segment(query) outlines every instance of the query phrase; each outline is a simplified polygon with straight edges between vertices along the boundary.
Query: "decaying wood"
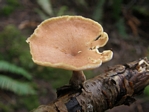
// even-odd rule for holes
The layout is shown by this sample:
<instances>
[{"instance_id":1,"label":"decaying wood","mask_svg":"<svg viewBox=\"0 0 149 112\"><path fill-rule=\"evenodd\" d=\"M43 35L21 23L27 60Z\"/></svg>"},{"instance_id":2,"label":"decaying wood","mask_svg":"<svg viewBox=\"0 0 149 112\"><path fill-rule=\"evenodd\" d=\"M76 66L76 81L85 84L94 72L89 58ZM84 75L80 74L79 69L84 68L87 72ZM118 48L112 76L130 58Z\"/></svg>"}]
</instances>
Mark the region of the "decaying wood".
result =
<instances>
[{"instance_id":1,"label":"decaying wood","mask_svg":"<svg viewBox=\"0 0 149 112\"><path fill-rule=\"evenodd\" d=\"M133 102L135 101L134 96L138 94L143 91L143 90L149 83L149 62L146 57L137 61L132 62L122 65L117 65L110 68L102 74L95 77L84 82L81 89L79 90L74 90L69 86L64 86L58 90L58 96L57 100L48 105L39 106L38 108L33 111L36 112L102 112L115 106L122 105L122 104L129 105Z\"/></svg>"}]
</instances>

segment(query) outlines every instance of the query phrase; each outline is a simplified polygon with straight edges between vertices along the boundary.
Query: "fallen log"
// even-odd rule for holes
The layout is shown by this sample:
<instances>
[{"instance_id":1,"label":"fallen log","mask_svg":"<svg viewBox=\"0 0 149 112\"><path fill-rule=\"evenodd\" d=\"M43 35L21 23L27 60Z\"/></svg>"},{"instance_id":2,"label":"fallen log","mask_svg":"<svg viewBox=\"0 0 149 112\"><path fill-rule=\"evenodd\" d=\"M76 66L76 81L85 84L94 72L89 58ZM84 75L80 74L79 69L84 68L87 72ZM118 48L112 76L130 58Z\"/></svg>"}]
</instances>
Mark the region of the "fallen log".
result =
<instances>
[{"instance_id":1,"label":"fallen log","mask_svg":"<svg viewBox=\"0 0 149 112\"><path fill-rule=\"evenodd\" d=\"M104 73L97 76L92 79L86 80L82 85L81 89L76 90L74 89L70 86L64 86L58 89L57 92L58 98L54 101L51 103L47 105L42 105L33 111L36 112L103 112L108 109L115 107L113 106L123 105L121 104L129 105L135 101L135 100L134 96L140 94L149 83L149 62L147 58L144 58L139 60L121 65L117 65L112 67L109 67Z\"/></svg>"}]
</instances>

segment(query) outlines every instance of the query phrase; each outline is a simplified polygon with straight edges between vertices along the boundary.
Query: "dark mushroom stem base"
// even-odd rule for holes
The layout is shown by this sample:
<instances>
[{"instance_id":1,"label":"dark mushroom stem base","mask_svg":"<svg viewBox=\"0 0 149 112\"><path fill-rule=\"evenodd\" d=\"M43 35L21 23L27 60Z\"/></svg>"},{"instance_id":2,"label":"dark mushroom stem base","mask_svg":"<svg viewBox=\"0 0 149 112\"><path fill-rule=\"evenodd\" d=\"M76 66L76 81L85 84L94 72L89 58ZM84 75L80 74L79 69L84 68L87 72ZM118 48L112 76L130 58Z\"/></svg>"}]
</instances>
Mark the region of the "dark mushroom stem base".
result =
<instances>
[{"instance_id":1,"label":"dark mushroom stem base","mask_svg":"<svg viewBox=\"0 0 149 112\"><path fill-rule=\"evenodd\" d=\"M86 79L86 77L83 72L84 71L73 71L72 76L70 79L69 84L75 89L80 89L82 84Z\"/></svg>"}]
</instances>

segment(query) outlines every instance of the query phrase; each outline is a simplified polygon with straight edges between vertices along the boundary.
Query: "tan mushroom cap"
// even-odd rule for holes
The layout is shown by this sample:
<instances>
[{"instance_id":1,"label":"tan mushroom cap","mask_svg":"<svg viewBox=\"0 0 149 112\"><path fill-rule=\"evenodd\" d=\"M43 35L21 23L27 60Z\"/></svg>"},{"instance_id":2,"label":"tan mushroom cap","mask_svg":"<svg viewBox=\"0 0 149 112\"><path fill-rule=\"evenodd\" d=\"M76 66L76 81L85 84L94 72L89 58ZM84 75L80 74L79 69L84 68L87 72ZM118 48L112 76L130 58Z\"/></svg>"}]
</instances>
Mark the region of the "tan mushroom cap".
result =
<instances>
[{"instance_id":1,"label":"tan mushroom cap","mask_svg":"<svg viewBox=\"0 0 149 112\"><path fill-rule=\"evenodd\" d=\"M44 21L36 28L34 32L27 40L29 44L33 61L38 64L40 65L66 69L71 70L77 70L75 71L81 70L92 69L98 67L104 62L108 61L112 58L113 54L113 52L109 50L108 50L101 52L98 51L98 48L102 47L106 44L108 40L108 36L107 33L103 32L103 30L102 26L98 23L90 19L85 18L80 16L61 16L59 17L54 17Z\"/></svg>"}]
</instances>

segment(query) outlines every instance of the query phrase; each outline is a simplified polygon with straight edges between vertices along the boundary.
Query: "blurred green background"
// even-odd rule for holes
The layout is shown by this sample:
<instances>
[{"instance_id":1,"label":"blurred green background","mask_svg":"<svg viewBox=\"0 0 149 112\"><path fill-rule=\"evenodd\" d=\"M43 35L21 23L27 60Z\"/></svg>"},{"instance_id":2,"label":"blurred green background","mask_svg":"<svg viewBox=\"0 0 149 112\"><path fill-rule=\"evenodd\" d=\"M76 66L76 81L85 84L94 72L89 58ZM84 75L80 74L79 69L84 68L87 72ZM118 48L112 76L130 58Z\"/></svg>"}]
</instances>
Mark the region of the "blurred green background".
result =
<instances>
[{"instance_id":1,"label":"blurred green background","mask_svg":"<svg viewBox=\"0 0 149 112\"><path fill-rule=\"evenodd\" d=\"M31 57L28 44L26 43L26 39L31 35L36 27L44 20L51 17L65 15L79 15L90 18L98 22L102 25L104 29L109 35L109 41L107 45L100 50L106 49L110 49L114 52L114 56L112 60L104 64L100 67L94 70L90 71L85 71L87 78L91 78L98 75L102 72L109 66L117 64L122 64L127 62L136 60L142 57L147 56L149 59L149 32L148 34L149 26L149 0L0 0L0 112L27 112L37 107L42 104L47 104L52 101L56 98L56 88L57 88L68 83L71 76L71 71L67 71L65 70L45 67L34 64ZM142 97L141 98L149 95L149 88L147 87Z\"/></svg>"}]
</instances>

